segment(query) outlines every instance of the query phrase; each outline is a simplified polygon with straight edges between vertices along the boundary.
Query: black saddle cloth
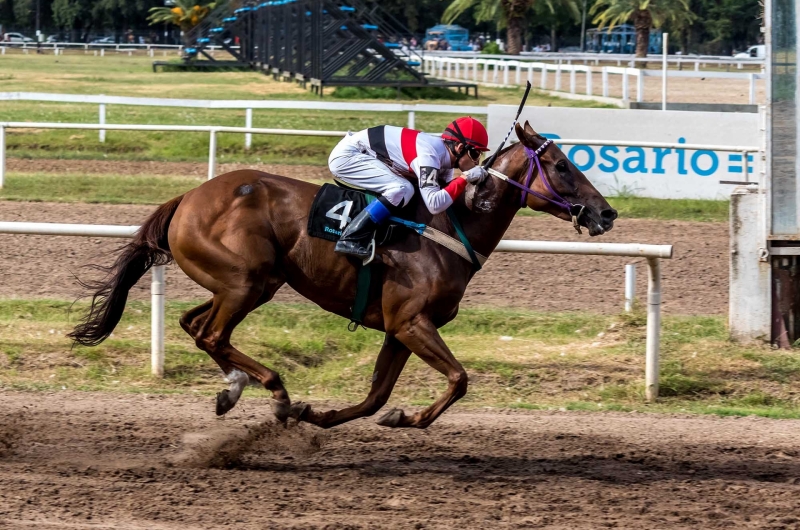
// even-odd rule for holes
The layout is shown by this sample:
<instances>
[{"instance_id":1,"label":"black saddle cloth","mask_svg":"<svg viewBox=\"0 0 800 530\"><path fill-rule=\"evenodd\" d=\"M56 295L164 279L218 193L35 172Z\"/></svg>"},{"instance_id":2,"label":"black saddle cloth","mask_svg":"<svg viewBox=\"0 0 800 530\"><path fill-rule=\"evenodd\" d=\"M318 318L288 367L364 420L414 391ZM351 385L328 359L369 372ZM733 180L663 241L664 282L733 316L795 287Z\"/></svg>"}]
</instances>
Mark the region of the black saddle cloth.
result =
<instances>
[{"instance_id":1,"label":"black saddle cloth","mask_svg":"<svg viewBox=\"0 0 800 530\"><path fill-rule=\"evenodd\" d=\"M347 225L365 208L370 201L366 192L330 184L324 184L316 195L311 207L308 218L308 232L310 236L320 238L334 242L338 241ZM380 227L375 239L379 245L384 245L393 239L395 224L387 223ZM373 198L377 196L370 193Z\"/></svg>"}]
</instances>

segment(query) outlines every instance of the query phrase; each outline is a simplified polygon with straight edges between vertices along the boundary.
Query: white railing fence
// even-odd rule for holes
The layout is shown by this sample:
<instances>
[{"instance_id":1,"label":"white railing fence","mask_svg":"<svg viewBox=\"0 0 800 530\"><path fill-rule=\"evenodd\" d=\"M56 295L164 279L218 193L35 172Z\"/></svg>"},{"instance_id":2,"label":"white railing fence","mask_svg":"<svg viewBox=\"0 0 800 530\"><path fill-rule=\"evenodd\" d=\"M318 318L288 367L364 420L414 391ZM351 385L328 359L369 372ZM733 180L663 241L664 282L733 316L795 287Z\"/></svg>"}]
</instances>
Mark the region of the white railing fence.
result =
<instances>
[{"instance_id":1,"label":"white railing fence","mask_svg":"<svg viewBox=\"0 0 800 530\"><path fill-rule=\"evenodd\" d=\"M4 188L6 173L6 136L9 130L18 129L51 129L145 131L204 132L209 134L208 180L216 176L217 133L238 133L248 135L256 134L327 137L344 137L346 131L303 130L210 126L160 125L116 124L43 123L27 122L0 122L0 189ZM725 146L668 142L654 142L582 139L559 139L555 142L560 145L579 145L656 148L696 151L703 150L742 153L742 161L744 182L749 181L748 153L760 152L759 146Z\"/></svg>"},{"instance_id":2,"label":"white railing fence","mask_svg":"<svg viewBox=\"0 0 800 530\"><path fill-rule=\"evenodd\" d=\"M105 124L108 105L117 105L180 108L223 109L245 109L245 127L251 128L253 110L318 110L327 111L407 113L407 127L414 129L417 112L462 115L488 115L487 106L412 104L371 103L276 100L212 100L134 97L118 96L62 94L27 92L0 92L0 101L26 101L93 104L98 105L98 123ZM245 148L250 149L252 137L247 133L245 137ZM101 129L99 135L99 142L105 142L105 131Z\"/></svg>"},{"instance_id":3,"label":"white railing fence","mask_svg":"<svg viewBox=\"0 0 800 530\"><path fill-rule=\"evenodd\" d=\"M658 396L661 313L661 284L660 259L671 259L673 252L672 245L561 242L541 241L502 240L494 251L499 252L616 256L647 258L649 273L647 307L645 380L647 401L654 401ZM69 224L13 222L0 222L0 234L16 234L129 238L134 236L139 226ZM164 265L152 268L151 281L151 369L154 376L163 377L165 356L165 292Z\"/></svg>"},{"instance_id":4,"label":"white railing fence","mask_svg":"<svg viewBox=\"0 0 800 530\"><path fill-rule=\"evenodd\" d=\"M523 86L526 81L543 90L550 89L575 95L577 74L584 76L585 96L609 98L610 90L610 76L621 76L621 101L631 101L630 78L634 78L636 85L636 102L644 101L644 78L653 77L724 79L735 79L749 82L749 104L756 104L756 81L765 79L764 73L747 73L700 71L699 66L693 71L668 70L666 61L661 70L644 70L629 66L593 66L577 64L559 59L556 63L510 59L465 58L425 56L423 70L430 75L446 79L469 81L502 86ZM594 75L599 74L601 79L600 92L595 94ZM562 88L562 74L569 73L569 90ZM549 81L549 73L552 73L553 81Z\"/></svg>"},{"instance_id":5,"label":"white railing fence","mask_svg":"<svg viewBox=\"0 0 800 530\"><path fill-rule=\"evenodd\" d=\"M570 53L558 52L523 52L517 56L505 54L485 54L478 52L425 51L424 56L429 57L473 59L489 59L535 61L546 62L560 62L568 64L576 63L598 66L602 64L615 63L617 67L625 64L633 67L637 64L653 63L661 60L662 53L650 54L645 58L637 57L633 54L596 53L592 52L574 52ZM735 66L738 70L747 67L764 67L764 58L740 58L728 56L704 55L682 55L674 54L666 56L668 63L681 69L685 66L696 70L710 66L719 67L723 66L728 67Z\"/></svg>"}]
</instances>

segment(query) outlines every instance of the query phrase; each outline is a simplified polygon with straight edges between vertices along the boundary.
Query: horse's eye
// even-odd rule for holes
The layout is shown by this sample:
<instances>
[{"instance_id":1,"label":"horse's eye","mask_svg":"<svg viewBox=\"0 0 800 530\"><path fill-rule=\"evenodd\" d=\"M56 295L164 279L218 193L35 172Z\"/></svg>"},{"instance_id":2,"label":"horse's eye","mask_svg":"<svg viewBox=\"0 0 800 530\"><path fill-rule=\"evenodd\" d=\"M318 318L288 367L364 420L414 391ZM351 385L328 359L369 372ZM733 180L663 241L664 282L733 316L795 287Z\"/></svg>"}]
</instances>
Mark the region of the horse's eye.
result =
<instances>
[{"instance_id":1,"label":"horse's eye","mask_svg":"<svg viewBox=\"0 0 800 530\"><path fill-rule=\"evenodd\" d=\"M561 172L565 172L569 169L568 168L566 161L562 160L559 160L556 165L557 170Z\"/></svg>"}]
</instances>

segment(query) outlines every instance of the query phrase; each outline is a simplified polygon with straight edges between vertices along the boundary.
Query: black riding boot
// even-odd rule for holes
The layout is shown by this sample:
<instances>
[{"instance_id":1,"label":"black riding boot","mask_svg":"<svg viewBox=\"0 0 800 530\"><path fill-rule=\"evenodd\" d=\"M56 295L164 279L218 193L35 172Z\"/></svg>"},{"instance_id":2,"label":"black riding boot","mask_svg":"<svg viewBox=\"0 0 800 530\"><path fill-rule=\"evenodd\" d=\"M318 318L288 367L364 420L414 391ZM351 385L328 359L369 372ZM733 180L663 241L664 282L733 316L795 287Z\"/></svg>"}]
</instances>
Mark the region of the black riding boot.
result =
<instances>
[{"instance_id":1,"label":"black riding boot","mask_svg":"<svg viewBox=\"0 0 800 530\"><path fill-rule=\"evenodd\" d=\"M371 255L371 250L369 247L373 240L378 225L372 219L367 210L363 210L349 223L335 247L335 252L354 256L362 259L367 258Z\"/></svg>"},{"instance_id":2,"label":"black riding boot","mask_svg":"<svg viewBox=\"0 0 800 530\"><path fill-rule=\"evenodd\" d=\"M349 223L335 247L335 252L354 256L362 259L369 258L375 249L369 247L373 242L377 228L389 217L390 211L384 203L385 199L381 198L372 202Z\"/></svg>"}]
</instances>

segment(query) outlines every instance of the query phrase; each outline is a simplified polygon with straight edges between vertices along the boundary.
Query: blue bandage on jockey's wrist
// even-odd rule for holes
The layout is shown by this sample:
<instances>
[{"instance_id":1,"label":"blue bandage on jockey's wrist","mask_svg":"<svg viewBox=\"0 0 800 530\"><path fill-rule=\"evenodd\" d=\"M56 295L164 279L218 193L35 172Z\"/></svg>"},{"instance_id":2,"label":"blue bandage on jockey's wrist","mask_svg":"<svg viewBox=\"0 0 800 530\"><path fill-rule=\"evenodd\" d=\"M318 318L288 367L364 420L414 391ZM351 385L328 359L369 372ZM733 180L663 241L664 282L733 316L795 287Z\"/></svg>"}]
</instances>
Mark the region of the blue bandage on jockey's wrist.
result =
<instances>
[{"instance_id":1,"label":"blue bandage on jockey's wrist","mask_svg":"<svg viewBox=\"0 0 800 530\"><path fill-rule=\"evenodd\" d=\"M377 224L379 224L386 220L390 215L389 209L379 200L376 200L371 203L367 205L365 209L368 213L371 219Z\"/></svg>"}]
</instances>

